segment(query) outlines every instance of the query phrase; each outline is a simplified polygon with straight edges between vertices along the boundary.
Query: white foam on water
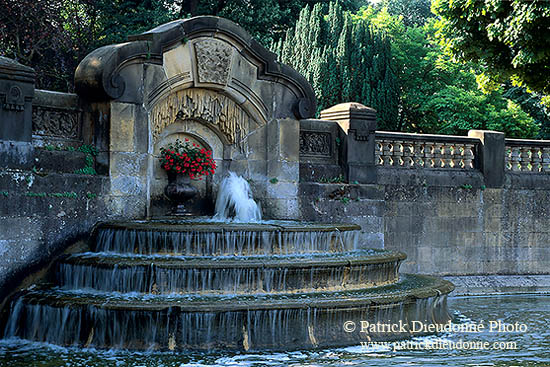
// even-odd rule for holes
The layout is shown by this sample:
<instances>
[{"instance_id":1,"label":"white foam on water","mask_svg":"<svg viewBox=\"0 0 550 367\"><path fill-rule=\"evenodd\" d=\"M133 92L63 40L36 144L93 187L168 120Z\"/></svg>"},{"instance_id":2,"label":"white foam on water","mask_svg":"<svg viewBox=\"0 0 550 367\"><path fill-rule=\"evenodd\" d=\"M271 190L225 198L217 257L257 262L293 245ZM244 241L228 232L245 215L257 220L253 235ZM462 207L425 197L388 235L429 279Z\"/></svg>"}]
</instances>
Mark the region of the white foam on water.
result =
<instances>
[{"instance_id":1,"label":"white foam on water","mask_svg":"<svg viewBox=\"0 0 550 367\"><path fill-rule=\"evenodd\" d=\"M224 178L220 185L217 197L215 209L215 214L212 220L243 222L243 223L256 222L260 222L262 218L261 211L259 205L254 201L249 183L242 177L237 175L233 172L229 172L229 176Z\"/></svg>"}]
</instances>

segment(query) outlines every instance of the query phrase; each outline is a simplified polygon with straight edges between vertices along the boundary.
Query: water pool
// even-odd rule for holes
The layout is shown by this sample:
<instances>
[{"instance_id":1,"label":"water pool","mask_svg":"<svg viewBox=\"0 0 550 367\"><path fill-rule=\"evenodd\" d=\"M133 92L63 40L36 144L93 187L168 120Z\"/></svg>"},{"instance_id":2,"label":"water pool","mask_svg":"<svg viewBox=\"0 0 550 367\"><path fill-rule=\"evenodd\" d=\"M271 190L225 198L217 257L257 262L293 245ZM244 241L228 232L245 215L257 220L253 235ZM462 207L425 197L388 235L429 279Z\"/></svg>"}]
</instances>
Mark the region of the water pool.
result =
<instances>
[{"instance_id":1,"label":"water pool","mask_svg":"<svg viewBox=\"0 0 550 367\"><path fill-rule=\"evenodd\" d=\"M264 352L241 354L226 352L200 353L194 352L187 353L151 352L106 351L90 349L66 348L18 340L0 340L0 366L20 367L41 366L98 366L166 367L217 366L405 366L457 366L510 367L515 366L550 367L550 296L523 295L517 296L465 297L449 297L449 311L455 316L455 322L461 325L475 325L467 333L465 328L432 336L415 338L402 342L372 345L354 346L346 348L284 352Z\"/></svg>"}]
</instances>

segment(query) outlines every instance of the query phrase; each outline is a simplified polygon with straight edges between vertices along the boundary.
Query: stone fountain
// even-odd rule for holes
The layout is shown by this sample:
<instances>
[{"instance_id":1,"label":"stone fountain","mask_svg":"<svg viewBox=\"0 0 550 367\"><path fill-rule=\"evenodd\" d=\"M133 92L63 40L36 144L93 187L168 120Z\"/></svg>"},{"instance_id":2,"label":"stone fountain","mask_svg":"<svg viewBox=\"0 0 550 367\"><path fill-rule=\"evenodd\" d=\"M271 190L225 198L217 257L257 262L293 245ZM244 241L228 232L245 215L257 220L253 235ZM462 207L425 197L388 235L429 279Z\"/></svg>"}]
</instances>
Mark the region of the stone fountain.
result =
<instances>
[{"instance_id":1,"label":"stone fountain","mask_svg":"<svg viewBox=\"0 0 550 367\"><path fill-rule=\"evenodd\" d=\"M100 152L98 160L109 173L111 191L109 206L115 221L97 224L83 250L63 256L55 263L45 281L19 292L12 301L3 336L79 347L176 350L201 349L228 349L241 350L310 348L349 345L364 341L408 337L412 333L361 330L361 322L390 324L439 323L449 321L445 297L453 288L451 283L434 277L399 274L399 265L406 258L403 253L368 249L357 225L301 222L298 201L300 120L312 117L317 106L312 88L302 76L280 62L235 24L217 17L198 17L166 24L129 39L128 43L100 48L86 57L77 68L75 80L78 93L89 102L90 116L100 116L93 126L104 132L96 142ZM158 150L170 142L184 137L212 151L219 170L209 179L198 184L201 199L191 204L196 209L212 207L215 196L231 199L221 181L231 170L246 177L267 216L279 220L260 221L255 207L244 212L254 213L253 222L226 219L221 208L214 219L205 216L188 219L163 217L167 204L162 192L167 178L158 166Z\"/></svg>"},{"instance_id":2,"label":"stone fountain","mask_svg":"<svg viewBox=\"0 0 550 367\"><path fill-rule=\"evenodd\" d=\"M176 350L199 349L232 349L236 350L291 349L350 345L365 341L401 338L413 335L412 321L428 324L443 323L449 320L445 295L454 288L449 282L427 276L399 275L398 268L405 254L380 250L359 250L357 244L358 226L287 221L271 221L251 223L234 222L222 216L224 209L220 207L216 222L204 218L184 221L176 219L104 223L97 226L90 239L90 251L67 255L59 260L46 283L21 292L12 305L11 315L5 330L5 336L79 347ZM357 323L406 325L407 332L350 328L350 321ZM219 199L232 195L220 190ZM237 206L250 204L237 201Z\"/></svg>"}]
</instances>

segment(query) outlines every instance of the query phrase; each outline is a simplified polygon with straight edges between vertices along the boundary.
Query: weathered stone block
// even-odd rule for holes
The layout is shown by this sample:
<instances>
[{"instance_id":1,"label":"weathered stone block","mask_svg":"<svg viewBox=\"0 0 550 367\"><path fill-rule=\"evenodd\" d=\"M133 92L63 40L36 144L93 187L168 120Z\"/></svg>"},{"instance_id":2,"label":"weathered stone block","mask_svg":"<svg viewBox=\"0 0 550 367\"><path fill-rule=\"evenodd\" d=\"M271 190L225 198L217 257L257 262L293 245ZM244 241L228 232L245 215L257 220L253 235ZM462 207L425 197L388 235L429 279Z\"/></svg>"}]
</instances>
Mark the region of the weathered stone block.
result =
<instances>
[{"instance_id":1,"label":"weathered stone block","mask_svg":"<svg viewBox=\"0 0 550 367\"><path fill-rule=\"evenodd\" d=\"M501 187L504 182L505 166L504 168L505 150L505 134L501 132L481 130L470 130L467 136L480 139L481 145L479 156L480 169L483 173L486 186L492 188Z\"/></svg>"},{"instance_id":2,"label":"weathered stone block","mask_svg":"<svg viewBox=\"0 0 550 367\"><path fill-rule=\"evenodd\" d=\"M147 176L148 162L149 155L145 154L125 152L111 152L111 161L110 174L112 177L125 176L136 176L144 178Z\"/></svg>"},{"instance_id":3,"label":"weathered stone block","mask_svg":"<svg viewBox=\"0 0 550 367\"><path fill-rule=\"evenodd\" d=\"M143 177L135 176L130 176L126 175L124 176L115 176L111 177L111 193L116 196L138 195L145 193L145 185Z\"/></svg>"},{"instance_id":4,"label":"weathered stone block","mask_svg":"<svg viewBox=\"0 0 550 367\"><path fill-rule=\"evenodd\" d=\"M110 151L129 152L135 151L134 138L134 126L136 111L136 105L129 103L112 102L111 107L111 126L110 147Z\"/></svg>"},{"instance_id":5,"label":"weathered stone block","mask_svg":"<svg viewBox=\"0 0 550 367\"><path fill-rule=\"evenodd\" d=\"M272 160L272 159L267 161L267 167L269 174L269 180L274 178L280 181L291 181L296 182L297 180L296 174L299 170L299 163L295 161L290 161Z\"/></svg>"},{"instance_id":6,"label":"weathered stone block","mask_svg":"<svg viewBox=\"0 0 550 367\"><path fill-rule=\"evenodd\" d=\"M287 182L281 181L276 182L278 183L269 183L267 186L267 194L269 198L280 199L296 199L298 192L298 188L296 183Z\"/></svg>"}]
</instances>

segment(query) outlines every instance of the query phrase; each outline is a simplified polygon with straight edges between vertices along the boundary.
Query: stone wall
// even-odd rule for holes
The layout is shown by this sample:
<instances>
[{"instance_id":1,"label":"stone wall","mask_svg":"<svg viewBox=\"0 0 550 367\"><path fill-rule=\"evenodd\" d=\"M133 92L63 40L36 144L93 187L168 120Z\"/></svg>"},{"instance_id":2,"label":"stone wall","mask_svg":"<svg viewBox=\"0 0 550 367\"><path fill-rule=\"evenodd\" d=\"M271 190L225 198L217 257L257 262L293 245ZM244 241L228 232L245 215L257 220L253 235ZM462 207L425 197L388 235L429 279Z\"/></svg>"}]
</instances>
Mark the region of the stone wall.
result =
<instances>
[{"instance_id":1,"label":"stone wall","mask_svg":"<svg viewBox=\"0 0 550 367\"><path fill-rule=\"evenodd\" d=\"M92 153L94 136L77 95L40 90L34 90L34 73L31 69L4 58L0 58L0 119L2 123L0 139L0 216L0 300L25 277L44 266L77 240L85 237L97 222L107 219L110 214L107 209L111 200L107 176L94 174L98 168Z\"/></svg>"},{"instance_id":2,"label":"stone wall","mask_svg":"<svg viewBox=\"0 0 550 367\"><path fill-rule=\"evenodd\" d=\"M362 226L362 246L384 248L406 252L408 256L401 269L407 272L447 275L502 274L549 274L550 268L550 141L506 139L502 133L486 131L470 131L469 137L378 132L370 133L376 143L368 148L368 137L358 141L356 132L350 133L349 115L359 115L353 109L364 108L357 105L345 104L333 107L331 111L340 110L340 121L316 120L312 129L312 120L301 121L301 135L314 131L324 136L325 148L317 146L315 152L301 146L300 170L300 208L303 218L307 220L353 222ZM326 147L338 141L345 151L350 149L350 139L368 150L364 155L367 163L373 156L377 165L364 167L369 173L350 180L350 168L345 162L340 164L343 170L323 171L320 176L311 172L317 167L331 167L335 158L316 153L327 151Z\"/></svg>"}]
</instances>

